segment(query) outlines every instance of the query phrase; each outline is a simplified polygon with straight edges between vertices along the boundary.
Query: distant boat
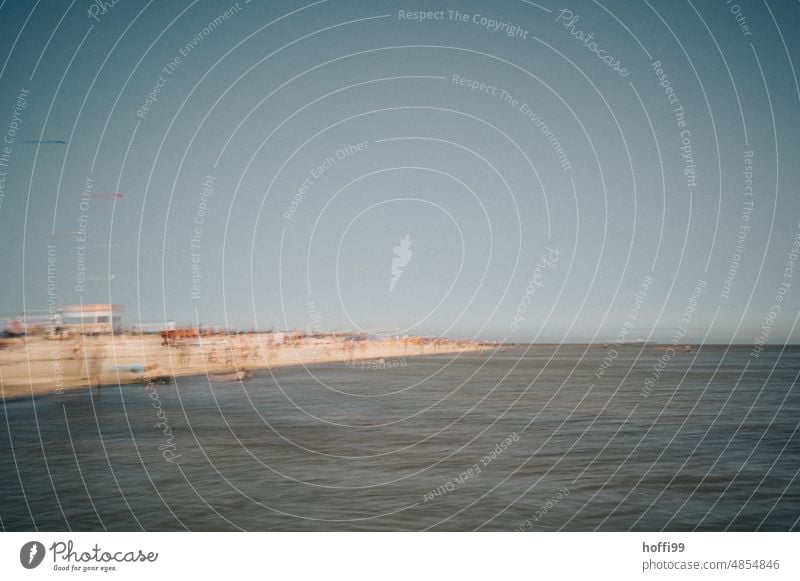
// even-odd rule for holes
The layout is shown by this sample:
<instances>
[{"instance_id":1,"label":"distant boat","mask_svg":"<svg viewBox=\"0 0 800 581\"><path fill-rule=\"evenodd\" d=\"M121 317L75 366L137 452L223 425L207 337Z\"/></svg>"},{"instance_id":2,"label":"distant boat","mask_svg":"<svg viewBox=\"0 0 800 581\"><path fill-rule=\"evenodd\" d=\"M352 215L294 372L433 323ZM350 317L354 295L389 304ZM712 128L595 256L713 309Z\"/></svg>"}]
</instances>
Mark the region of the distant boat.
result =
<instances>
[{"instance_id":1,"label":"distant boat","mask_svg":"<svg viewBox=\"0 0 800 581\"><path fill-rule=\"evenodd\" d=\"M210 374L209 376L212 381L217 382L224 382L241 381L250 377L252 375L247 371L242 370L238 371L225 374Z\"/></svg>"}]
</instances>

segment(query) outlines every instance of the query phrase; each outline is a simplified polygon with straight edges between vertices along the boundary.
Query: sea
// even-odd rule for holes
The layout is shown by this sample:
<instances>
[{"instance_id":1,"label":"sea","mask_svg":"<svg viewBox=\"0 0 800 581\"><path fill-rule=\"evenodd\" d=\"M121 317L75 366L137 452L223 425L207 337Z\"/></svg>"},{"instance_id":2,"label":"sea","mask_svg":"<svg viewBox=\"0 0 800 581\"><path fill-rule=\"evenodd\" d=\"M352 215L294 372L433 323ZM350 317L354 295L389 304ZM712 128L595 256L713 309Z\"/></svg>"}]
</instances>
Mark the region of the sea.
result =
<instances>
[{"instance_id":1,"label":"sea","mask_svg":"<svg viewBox=\"0 0 800 581\"><path fill-rule=\"evenodd\" d=\"M6 531L239 531L472 531L787 531L800 529L800 388L800 347L775 347L756 353L744 346L702 346L686 352L661 346L522 345L454 355L441 355L261 370L242 381L218 381L205 376L179 378L171 384L107 386L0 402L0 526Z\"/></svg>"}]
</instances>

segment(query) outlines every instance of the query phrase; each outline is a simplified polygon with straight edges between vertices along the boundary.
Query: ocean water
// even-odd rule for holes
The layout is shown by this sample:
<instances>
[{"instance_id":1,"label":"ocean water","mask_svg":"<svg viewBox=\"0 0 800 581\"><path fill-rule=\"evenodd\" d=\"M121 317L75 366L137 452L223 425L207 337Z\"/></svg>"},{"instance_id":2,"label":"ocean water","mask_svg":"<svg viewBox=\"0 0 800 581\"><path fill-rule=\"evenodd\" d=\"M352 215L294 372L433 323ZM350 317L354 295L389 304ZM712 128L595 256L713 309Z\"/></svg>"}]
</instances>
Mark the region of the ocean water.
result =
<instances>
[{"instance_id":1,"label":"ocean water","mask_svg":"<svg viewBox=\"0 0 800 581\"><path fill-rule=\"evenodd\" d=\"M654 370L664 347L625 347L598 378L607 350L580 346L541 346L478 354L408 358L394 366L376 368L330 364L259 372L242 383L212 383L205 377L181 378L173 385L108 387L4 402L0 414L0 519L3 530L610 530L795 530L800 528L800 390L795 386L800 368L800 348L768 349L755 359L742 347L708 347L674 355L658 372Z\"/></svg>"}]
</instances>

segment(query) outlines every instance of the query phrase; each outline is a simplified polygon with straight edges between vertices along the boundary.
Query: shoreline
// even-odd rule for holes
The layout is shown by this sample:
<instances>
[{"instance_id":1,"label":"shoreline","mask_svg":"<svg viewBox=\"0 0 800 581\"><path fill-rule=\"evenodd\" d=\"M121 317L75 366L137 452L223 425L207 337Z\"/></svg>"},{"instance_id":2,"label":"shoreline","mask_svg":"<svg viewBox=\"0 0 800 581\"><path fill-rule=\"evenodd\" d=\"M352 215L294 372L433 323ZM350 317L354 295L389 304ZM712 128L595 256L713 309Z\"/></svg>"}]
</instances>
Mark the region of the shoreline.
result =
<instances>
[{"instance_id":1,"label":"shoreline","mask_svg":"<svg viewBox=\"0 0 800 581\"><path fill-rule=\"evenodd\" d=\"M87 387L111 387L120 385L170 383L177 377L206 376L219 384L240 379L239 374L281 367L394 359L424 355L451 354L481 351L494 347L486 343L448 340L427 340L418 338L350 341L339 337L303 338L277 342L270 334L204 336L165 345L159 335L140 335L79 336L63 339L40 337L26 337L0 350L0 399L6 401L35 395L58 394Z\"/></svg>"},{"instance_id":2,"label":"shoreline","mask_svg":"<svg viewBox=\"0 0 800 581\"><path fill-rule=\"evenodd\" d=\"M170 383L177 377L207 376L212 382L220 384L241 379L235 374L276 368L334 363L342 363L358 368L405 367L404 358L427 355L473 353L482 351L585 349L604 351L611 349L638 349L655 353L673 345L666 343L630 343L619 346L601 343L504 343L421 338L345 340L340 336L304 337L278 341L270 333L202 336L165 345L158 335L127 335L75 336L57 339L39 335L7 340L0 350L0 400L7 401L38 395L59 394L87 387L110 387L124 385ZM688 344L679 353L689 354L705 348L752 349L748 344ZM798 345L775 345L767 349L798 349Z\"/></svg>"}]
</instances>

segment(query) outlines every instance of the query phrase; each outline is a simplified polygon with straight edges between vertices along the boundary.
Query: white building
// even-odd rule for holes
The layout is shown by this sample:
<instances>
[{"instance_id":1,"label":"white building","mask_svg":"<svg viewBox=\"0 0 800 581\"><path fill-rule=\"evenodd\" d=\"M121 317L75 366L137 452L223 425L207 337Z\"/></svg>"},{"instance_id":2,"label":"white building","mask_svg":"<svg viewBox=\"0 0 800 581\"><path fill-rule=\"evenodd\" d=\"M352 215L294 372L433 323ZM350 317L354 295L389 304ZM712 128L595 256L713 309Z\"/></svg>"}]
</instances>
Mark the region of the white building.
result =
<instances>
[{"instance_id":1,"label":"white building","mask_svg":"<svg viewBox=\"0 0 800 581\"><path fill-rule=\"evenodd\" d=\"M112 304L85 304L83 305L68 305L63 308L63 319L65 328L70 331L89 334L118 332L122 331L124 306Z\"/></svg>"}]
</instances>

